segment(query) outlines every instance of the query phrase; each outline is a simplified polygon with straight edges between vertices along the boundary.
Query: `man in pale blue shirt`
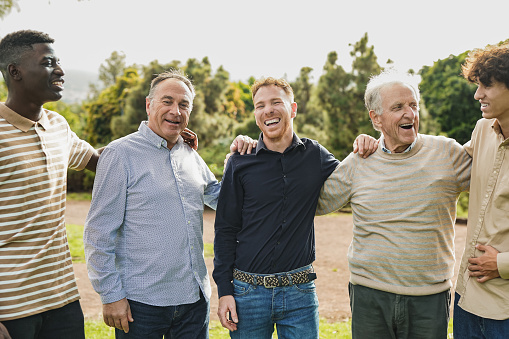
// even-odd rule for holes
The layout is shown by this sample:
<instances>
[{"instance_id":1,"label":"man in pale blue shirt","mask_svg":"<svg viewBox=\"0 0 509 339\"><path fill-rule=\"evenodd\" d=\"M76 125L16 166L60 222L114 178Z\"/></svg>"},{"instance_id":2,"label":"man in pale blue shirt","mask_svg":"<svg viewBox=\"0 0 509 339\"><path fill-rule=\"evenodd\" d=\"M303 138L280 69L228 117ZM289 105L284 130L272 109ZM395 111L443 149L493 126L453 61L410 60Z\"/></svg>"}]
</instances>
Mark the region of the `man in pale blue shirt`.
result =
<instances>
[{"instance_id":1,"label":"man in pale blue shirt","mask_svg":"<svg viewBox=\"0 0 509 339\"><path fill-rule=\"evenodd\" d=\"M195 94L194 87L187 77L177 71L161 73L152 82L146 105L148 120L141 123L138 131L109 144L103 152L98 165L90 209L86 222L84 234L85 251L90 280L94 288L100 295L103 305L103 317L106 324L116 328L116 338L208 338L210 284L203 256L203 213L204 203L215 210L221 185L198 154L184 142L180 134L187 125Z\"/></svg>"}]
</instances>

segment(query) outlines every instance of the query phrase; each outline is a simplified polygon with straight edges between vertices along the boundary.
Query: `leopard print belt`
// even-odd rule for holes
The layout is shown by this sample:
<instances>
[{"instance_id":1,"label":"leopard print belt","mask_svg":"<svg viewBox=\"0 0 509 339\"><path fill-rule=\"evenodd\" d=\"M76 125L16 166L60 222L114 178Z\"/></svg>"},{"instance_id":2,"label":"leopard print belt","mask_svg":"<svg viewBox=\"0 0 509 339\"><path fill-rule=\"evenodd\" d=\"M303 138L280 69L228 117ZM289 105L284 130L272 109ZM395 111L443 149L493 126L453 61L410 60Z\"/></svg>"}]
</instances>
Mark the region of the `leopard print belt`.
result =
<instances>
[{"instance_id":1,"label":"leopard print belt","mask_svg":"<svg viewBox=\"0 0 509 339\"><path fill-rule=\"evenodd\" d=\"M299 284L307 283L316 279L316 273L314 273L312 268L303 271L292 273L282 273L271 275L258 275L244 272L234 269L233 274L233 278L240 281L254 285L262 285L267 288L281 287L285 286L289 286Z\"/></svg>"}]
</instances>

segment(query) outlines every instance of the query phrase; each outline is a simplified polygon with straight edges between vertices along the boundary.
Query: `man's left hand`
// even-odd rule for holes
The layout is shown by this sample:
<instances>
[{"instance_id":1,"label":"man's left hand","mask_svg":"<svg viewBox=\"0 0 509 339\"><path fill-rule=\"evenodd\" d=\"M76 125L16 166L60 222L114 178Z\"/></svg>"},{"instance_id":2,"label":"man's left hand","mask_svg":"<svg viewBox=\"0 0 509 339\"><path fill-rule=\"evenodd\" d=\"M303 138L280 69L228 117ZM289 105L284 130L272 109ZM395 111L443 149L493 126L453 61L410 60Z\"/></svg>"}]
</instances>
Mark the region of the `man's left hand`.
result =
<instances>
[{"instance_id":1,"label":"man's left hand","mask_svg":"<svg viewBox=\"0 0 509 339\"><path fill-rule=\"evenodd\" d=\"M499 252L491 246L487 245L481 245L479 244L475 246L478 250L484 252L481 256L467 259L471 266L468 267L469 271L469 275L472 277L477 277L477 282L483 283L489 280L500 277L497 265L497 256Z\"/></svg>"},{"instance_id":2,"label":"man's left hand","mask_svg":"<svg viewBox=\"0 0 509 339\"><path fill-rule=\"evenodd\" d=\"M195 150L197 150L198 146L198 137L196 133L195 133L191 130L187 128L185 128L180 134L182 137L185 143L186 143L192 148Z\"/></svg>"}]
</instances>

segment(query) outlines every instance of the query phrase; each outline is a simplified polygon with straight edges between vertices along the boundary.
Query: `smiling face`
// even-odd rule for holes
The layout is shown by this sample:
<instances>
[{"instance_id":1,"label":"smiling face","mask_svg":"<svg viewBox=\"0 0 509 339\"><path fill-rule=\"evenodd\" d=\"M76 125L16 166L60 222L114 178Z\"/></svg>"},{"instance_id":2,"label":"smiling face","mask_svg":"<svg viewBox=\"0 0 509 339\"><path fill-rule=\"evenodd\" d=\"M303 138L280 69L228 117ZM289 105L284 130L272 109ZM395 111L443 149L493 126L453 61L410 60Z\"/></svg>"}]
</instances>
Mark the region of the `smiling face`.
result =
<instances>
[{"instance_id":1,"label":"smiling face","mask_svg":"<svg viewBox=\"0 0 509 339\"><path fill-rule=\"evenodd\" d=\"M414 92L411 87L401 84L395 84L381 90L382 104L382 114L378 115L374 111L370 111L369 114L375 126L383 133L385 145L392 152L397 153L402 152L412 144L417 136L419 125L419 120L418 101Z\"/></svg>"},{"instance_id":2,"label":"smiling face","mask_svg":"<svg viewBox=\"0 0 509 339\"><path fill-rule=\"evenodd\" d=\"M168 142L168 148L172 148L176 143L180 134L187 126L192 108L192 94L188 87L180 80L173 78L169 78L158 83L153 94L153 98L146 98L146 109L148 116L148 127L158 135L163 138Z\"/></svg>"},{"instance_id":3,"label":"smiling face","mask_svg":"<svg viewBox=\"0 0 509 339\"><path fill-rule=\"evenodd\" d=\"M273 85L266 85L259 88L253 99L254 103L255 111L254 111L256 123L262 132L265 145L272 150L276 150L281 152L288 147L293 139L293 119L296 115L297 105L295 102L291 102L289 95L280 87Z\"/></svg>"},{"instance_id":4,"label":"smiling face","mask_svg":"<svg viewBox=\"0 0 509 339\"><path fill-rule=\"evenodd\" d=\"M481 106L482 116L487 119L491 119L496 118L504 129L509 129L509 90L504 83L496 81L492 81L491 85L487 86L480 83L475 93L474 98L480 102Z\"/></svg>"},{"instance_id":5,"label":"smiling face","mask_svg":"<svg viewBox=\"0 0 509 339\"><path fill-rule=\"evenodd\" d=\"M33 50L25 52L18 65L15 65L17 79L20 79L19 84L25 101L40 106L48 102L61 100L63 88L64 79L63 81L64 72L60 65L60 61L53 49L51 44L45 43L38 43L33 45Z\"/></svg>"}]
</instances>

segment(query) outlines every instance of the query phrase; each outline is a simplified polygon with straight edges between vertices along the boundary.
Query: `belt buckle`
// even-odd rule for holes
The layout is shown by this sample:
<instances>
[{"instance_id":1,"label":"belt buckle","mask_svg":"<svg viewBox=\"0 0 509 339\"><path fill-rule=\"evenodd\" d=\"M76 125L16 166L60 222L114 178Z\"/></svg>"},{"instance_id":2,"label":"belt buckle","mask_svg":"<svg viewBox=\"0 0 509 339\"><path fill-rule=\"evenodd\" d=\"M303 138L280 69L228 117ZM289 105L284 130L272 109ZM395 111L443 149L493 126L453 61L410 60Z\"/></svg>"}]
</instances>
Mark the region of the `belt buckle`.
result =
<instances>
[{"instance_id":1,"label":"belt buckle","mask_svg":"<svg viewBox=\"0 0 509 339\"><path fill-rule=\"evenodd\" d=\"M263 279L263 284L265 288L274 288L279 286L279 281L275 275L271 275L269 276L264 276ZM270 278L271 279L273 279L274 283L275 284L271 284Z\"/></svg>"}]
</instances>

